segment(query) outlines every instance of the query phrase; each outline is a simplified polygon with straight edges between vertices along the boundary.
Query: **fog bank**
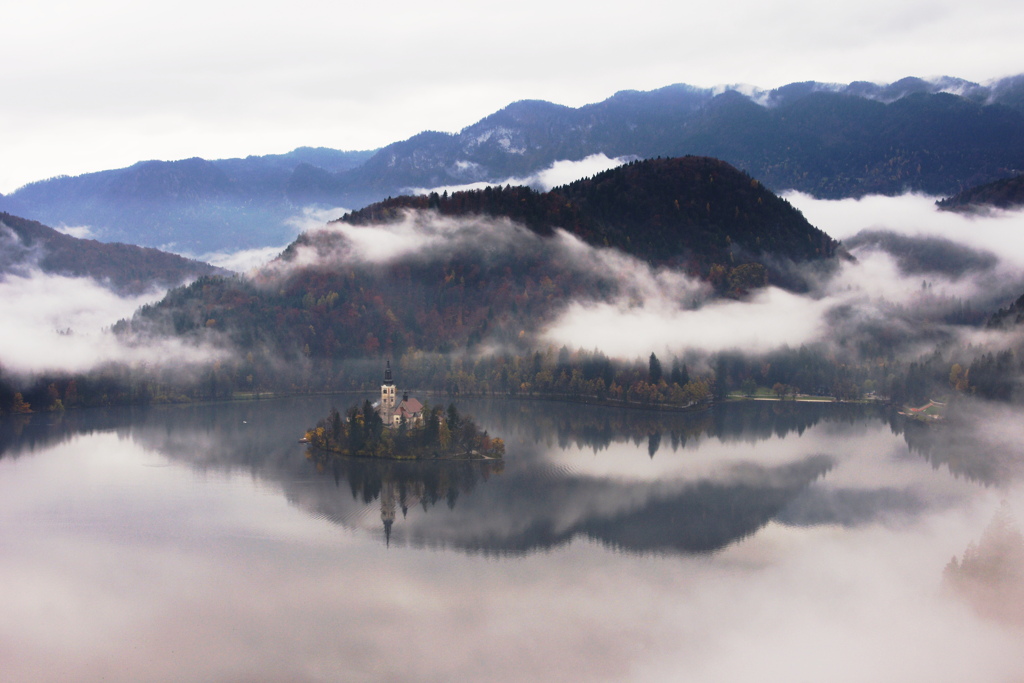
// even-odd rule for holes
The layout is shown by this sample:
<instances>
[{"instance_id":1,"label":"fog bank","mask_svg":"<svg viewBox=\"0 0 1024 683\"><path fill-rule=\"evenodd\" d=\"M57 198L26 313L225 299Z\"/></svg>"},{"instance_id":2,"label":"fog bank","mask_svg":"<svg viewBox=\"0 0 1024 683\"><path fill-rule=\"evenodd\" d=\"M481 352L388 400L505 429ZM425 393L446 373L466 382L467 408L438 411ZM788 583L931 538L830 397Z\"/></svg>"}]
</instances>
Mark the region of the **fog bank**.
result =
<instances>
[{"instance_id":1,"label":"fog bank","mask_svg":"<svg viewBox=\"0 0 1024 683\"><path fill-rule=\"evenodd\" d=\"M0 281L0 363L6 371L30 375L52 371L83 372L107 363L132 363L182 365L202 364L220 357L219 352L198 348L174 339L154 340L143 346L127 346L110 331L110 326L122 318L129 318L140 306L157 301L163 297L165 290L155 289L139 296L120 296L90 278L75 278L49 274L34 269L24 275L9 274Z\"/></svg>"}]
</instances>

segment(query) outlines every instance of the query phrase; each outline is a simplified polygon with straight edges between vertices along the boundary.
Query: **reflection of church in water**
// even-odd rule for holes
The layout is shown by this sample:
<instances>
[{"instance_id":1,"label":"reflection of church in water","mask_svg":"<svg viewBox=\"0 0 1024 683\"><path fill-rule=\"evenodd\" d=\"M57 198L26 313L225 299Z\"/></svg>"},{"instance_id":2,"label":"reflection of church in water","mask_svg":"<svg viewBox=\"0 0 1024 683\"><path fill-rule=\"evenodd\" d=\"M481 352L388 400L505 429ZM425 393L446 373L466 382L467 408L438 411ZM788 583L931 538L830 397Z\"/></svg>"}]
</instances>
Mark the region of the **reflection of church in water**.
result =
<instances>
[{"instance_id":1,"label":"reflection of church in water","mask_svg":"<svg viewBox=\"0 0 1024 683\"><path fill-rule=\"evenodd\" d=\"M384 528L386 544L390 545L391 530L396 517L396 511L400 506L404 518L407 514L409 508L419 504L425 493L422 483L417 486L415 482L406 482L401 484L393 480L387 480L382 483L380 495L381 518Z\"/></svg>"},{"instance_id":2,"label":"reflection of church in water","mask_svg":"<svg viewBox=\"0 0 1024 683\"><path fill-rule=\"evenodd\" d=\"M374 406L381 417L385 425L397 428L404 419L408 426L419 425L423 423L423 404L415 398L410 398L407 392L403 394L402 401L396 405L396 396L397 390L393 382L390 361L387 361L381 391L380 401Z\"/></svg>"}]
</instances>

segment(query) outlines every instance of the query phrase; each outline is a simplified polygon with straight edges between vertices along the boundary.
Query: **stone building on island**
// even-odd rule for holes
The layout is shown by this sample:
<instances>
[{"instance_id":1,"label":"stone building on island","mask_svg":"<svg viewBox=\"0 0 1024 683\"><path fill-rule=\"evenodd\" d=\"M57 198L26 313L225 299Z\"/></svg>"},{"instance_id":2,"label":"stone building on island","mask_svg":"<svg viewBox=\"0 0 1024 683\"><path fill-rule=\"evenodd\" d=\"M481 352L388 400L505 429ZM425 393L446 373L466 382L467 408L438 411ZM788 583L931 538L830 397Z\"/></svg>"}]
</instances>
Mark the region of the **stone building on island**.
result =
<instances>
[{"instance_id":1,"label":"stone building on island","mask_svg":"<svg viewBox=\"0 0 1024 683\"><path fill-rule=\"evenodd\" d=\"M424 419L422 403L415 398L410 398L407 393L403 393L401 401L396 404L397 389L393 381L389 359L386 364L383 383L382 382L380 400L375 406L385 425L396 428L401 424L403 417L408 426L421 425Z\"/></svg>"}]
</instances>

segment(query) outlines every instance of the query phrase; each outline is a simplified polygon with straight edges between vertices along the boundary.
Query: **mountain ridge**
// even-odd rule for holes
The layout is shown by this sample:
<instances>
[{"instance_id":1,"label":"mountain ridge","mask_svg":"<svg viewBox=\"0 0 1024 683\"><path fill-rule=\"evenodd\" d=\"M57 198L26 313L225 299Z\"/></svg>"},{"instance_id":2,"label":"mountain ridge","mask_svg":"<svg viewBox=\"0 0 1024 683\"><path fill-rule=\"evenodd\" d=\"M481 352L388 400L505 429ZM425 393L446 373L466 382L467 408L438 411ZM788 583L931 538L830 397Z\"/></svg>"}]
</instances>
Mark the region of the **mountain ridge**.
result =
<instances>
[{"instance_id":1,"label":"mountain ridge","mask_svg":"<svg viewBox=\"0 0 1024 683\"><path fill-rule=\"evenodd\" d=\"M197 253L282 244L295 234L286 222L307 206L358 208L408 190L529 177L559 161L576 161L598 153L615 158L697 155L717 157L745 170L773 191L798 190L820 198L857 197L873 193L893 195L908 191L945 195L1019 173L1024 166L1024 76L1015 76L984 85L947 77L930 81L911 77L886 85L854 81L850 84L794 83L768 90L745 86L706 88L677 84L650 91L620 91L605 100L575 108L538 100L518 100L455 133L425 131L377 150L350 152L302 147L286 154L213 161L145 162L123 169L35 182L0 198L0 209L50 224L89 225L102 237Z\"/></svg>"}]
</instances>

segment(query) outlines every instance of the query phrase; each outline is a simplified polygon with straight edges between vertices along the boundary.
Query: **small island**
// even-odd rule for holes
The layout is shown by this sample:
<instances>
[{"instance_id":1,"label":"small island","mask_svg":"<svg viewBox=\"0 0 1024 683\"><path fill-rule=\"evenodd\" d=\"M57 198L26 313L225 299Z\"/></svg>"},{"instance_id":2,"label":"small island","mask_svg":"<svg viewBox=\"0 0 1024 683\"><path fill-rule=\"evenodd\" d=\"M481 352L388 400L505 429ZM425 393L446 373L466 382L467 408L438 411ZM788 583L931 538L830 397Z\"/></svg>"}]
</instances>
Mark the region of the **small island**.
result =
<instances>
[{"instance_id":1,"label":"small island","mask_svg":"<svg viewBox=\"0 0 1024 683\"><path fill-rule=\"evenodd\" d=\"M396 403L397 392L388 361L381 387L381 400L375 404L365 401L361 409L355 406L349 408L344 417L333 407L327 417L320 420L300 441L314 448L346 456L394 459L501 459L506 448L502 439L491 437L477 426L472 417L460 415L453 403L446 410L425 405L405 394L400 403Z\"/></svg>"},{"instance_id":2,"label":"small island","mask_svg":"<svg viewBox=\"0 0 1024 683\"><path fill-rule=\"evenodd\" d=\"M472 417L460 415L453 403L444 411L439 407L423 406L424 420L411 423L401 418L397 427L388 427L377 409L367 400L361 408L352 406L343 417L335 408L306 433L303 441L309 443L311 447L345 456L396 459L501 459L504 455L505 447L502 439L491 437L477 426Z\"/></svg>"}]
</instances>

